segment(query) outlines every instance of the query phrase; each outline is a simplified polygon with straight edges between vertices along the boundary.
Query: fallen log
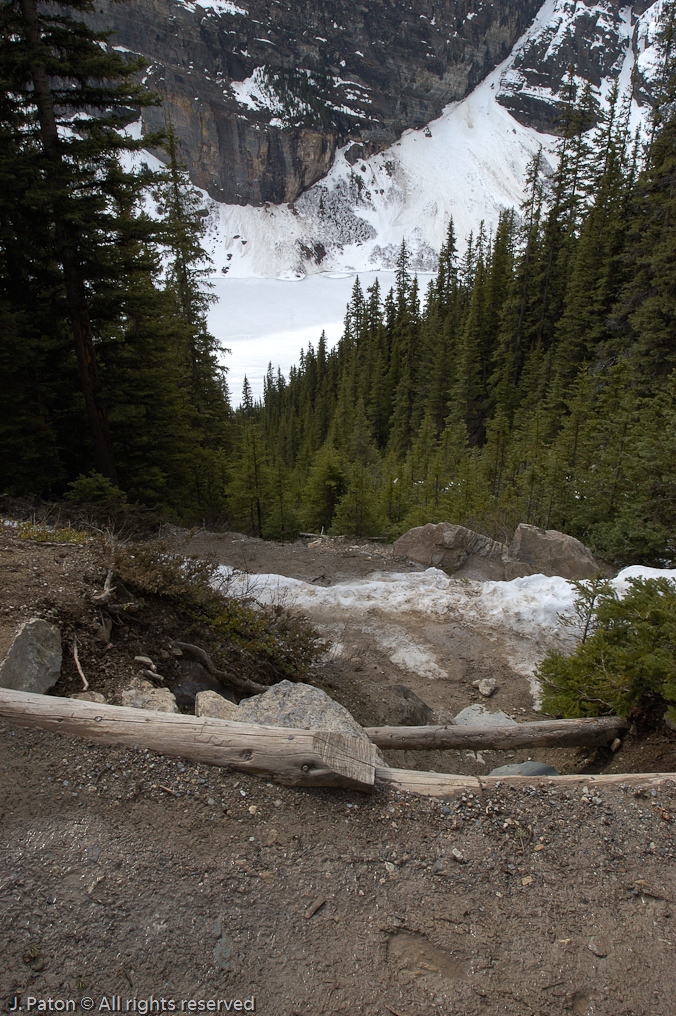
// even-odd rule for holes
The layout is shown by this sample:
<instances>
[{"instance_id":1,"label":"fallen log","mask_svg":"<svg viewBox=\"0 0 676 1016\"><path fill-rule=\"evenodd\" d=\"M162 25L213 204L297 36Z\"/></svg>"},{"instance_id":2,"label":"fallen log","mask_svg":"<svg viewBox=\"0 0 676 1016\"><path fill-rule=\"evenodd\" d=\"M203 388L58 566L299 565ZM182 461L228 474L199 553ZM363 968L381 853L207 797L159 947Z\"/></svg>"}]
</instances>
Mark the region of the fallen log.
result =
<instances>
[{"instance_id":1,"label":"fallen log","mask_svg":"<svg viewBox=\"0 0 676 1016\"><path fill-rule=\"evenodd\" d=\"M72 737L80 737L105 743L130 746L139 745L163 755L177 756L199 762L267 776L285 785L315 787L320 786L349 788L367 792L373 789L375 779L376 749L374 745L348 734L262 726L253 724L232 723L210 718L156 712L41 695L0 688L0 717L20 725L54 731Z\"/></svg>"},{"instance_id":2,"label":"fallen log","mask_svg":"<svg viewBox=\"0 0 676 1016\"><path fill-rule=\"evenodd\" d=\"M403 727L383 727L365 728L365 732L373 743L382 749L418 750L449 749L464 749L477 750L486 749L503 750L521 747L548 747L595 746L611 743L629 724L618 716L609 717L536 721L504 726L462 726L458 725Z\"/></svg>"},{"instance_id":3,"label":"fallen log","mask_svg":"<svg viewBox=\"0 0 676 1016\"><path fill-rule=\"evenodd\" d=\"M648 790L662 786L670 782L676 785L676 773L658 773L602 774L598 775L580 774L553 776L521 776L481 777L454 775L423 771L376 767L376 786L402 792L438 798L447 798L466 791L483 795L498 786L532 786L581 788L586 785L590 791L620 784Z\"/></svg>"}]
</instances>

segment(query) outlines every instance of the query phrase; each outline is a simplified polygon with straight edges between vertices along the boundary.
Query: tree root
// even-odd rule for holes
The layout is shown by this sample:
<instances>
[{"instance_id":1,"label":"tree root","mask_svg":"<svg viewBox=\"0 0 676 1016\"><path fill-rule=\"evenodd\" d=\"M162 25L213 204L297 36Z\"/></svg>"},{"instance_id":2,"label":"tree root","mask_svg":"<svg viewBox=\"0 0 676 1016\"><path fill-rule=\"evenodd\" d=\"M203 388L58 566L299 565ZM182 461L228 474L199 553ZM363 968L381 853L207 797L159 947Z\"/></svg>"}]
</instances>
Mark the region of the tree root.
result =
<instances>
[{"instance_id":1,"label":"tree root","mask_svg":"<svg viewBox=\"0 0 676 1016\"><path fill-rule=\"evenodd\" d=\"M192 656L199 661L212 676L223 682L228 683L241 692L250 695L260 694L268 690L267 686L261 685L246 678L242 678L230 671L222 671L217 668L207 653L202 649L191 644L175 641L173 645Z\"/></svg>"}]
</instances>

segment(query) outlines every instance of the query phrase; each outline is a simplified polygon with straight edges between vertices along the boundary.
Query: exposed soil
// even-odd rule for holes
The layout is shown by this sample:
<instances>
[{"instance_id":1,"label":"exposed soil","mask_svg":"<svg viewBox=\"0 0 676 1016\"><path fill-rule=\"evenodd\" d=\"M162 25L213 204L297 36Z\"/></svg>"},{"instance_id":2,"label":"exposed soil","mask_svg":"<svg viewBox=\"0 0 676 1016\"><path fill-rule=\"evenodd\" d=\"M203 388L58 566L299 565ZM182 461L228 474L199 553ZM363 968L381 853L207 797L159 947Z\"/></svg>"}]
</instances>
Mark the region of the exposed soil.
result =
<instances>
[{"instance_id":1,"label":"exposed soil","mask_svg":"<svg viewBox=\"0 0 676 1016\"><path fill-rule=\"evenodd\" d=\"M131 750L108 748L1 723L0 728L0 916L3 950L0 985L3 1008L28 1000L94 998L94 1012L107 1012L102 996L129 999L165 998L177 1007L189 999L255 999L255 1011L275 1016L357 1012L377 1016L431 1016L435 1013L606 1016L672 1016L676 973L674 830L676 778L655 789L611 787L568 790L544 780L436 801L379 790L370 797L339 791L290 790L250 777ZM171 676L171 640L185 638L181 617L160 603L148 603L124 632L115 626L110 650L96 634L102 618L89 599L102 585L101 564L92 548L30 544L0 533L0 653L22 620L37 615L52 617L64 634L64 675L53 692L67 695L82 688L69 648L76 633L89 683L112 701L140 671L134 655L148 655ZM384 723L397 698L392 687L407 684L441 716L466 706L475 692L470 681L501 665L500 690L488 706L535 719L528 680L511 666L500 645L456 620L432 623L411 613L400 623L425 645L449 645L449 680L431 679L393 664L380 641L350 618L342 655L329 659L311 676L367 724ZM386 547L274 545L202 534L193 538L191 550L210 551L236 567L334 582L380 570L407 570ZM563 772L676 771L676 737L659 726L647 733L639 727L618 753L571 751L537 753ZM477 774L526 755L518 751L479 758L457 753L407 753L406 766ZM403 753L387 753L390 764L404 765Z\"/></svg>"},{"instance_id":2,"label":"exposed soil","mask_svg":"<svg viewBox=\"0 0 676 1016\"><path fill-rule=\"evenodd\" d=\"M518 790L507 783L486 795L435 801L377 791L371 798L339 791L289 790L261 780L134 751L106 748L0 724L0 902L3 936L0 994L7 1008L13 998L92 999L98 1013L102 996L126 999L170 998L180 1011L180 999L255 999L255 1011L273 1016L363 1013L370 1016L450 1014L594 1014L598 1016L672 1016L676 965L674 822L676 780L653 791L610 789L570 792L542 781Z\"/></svg>"}]
</instances>

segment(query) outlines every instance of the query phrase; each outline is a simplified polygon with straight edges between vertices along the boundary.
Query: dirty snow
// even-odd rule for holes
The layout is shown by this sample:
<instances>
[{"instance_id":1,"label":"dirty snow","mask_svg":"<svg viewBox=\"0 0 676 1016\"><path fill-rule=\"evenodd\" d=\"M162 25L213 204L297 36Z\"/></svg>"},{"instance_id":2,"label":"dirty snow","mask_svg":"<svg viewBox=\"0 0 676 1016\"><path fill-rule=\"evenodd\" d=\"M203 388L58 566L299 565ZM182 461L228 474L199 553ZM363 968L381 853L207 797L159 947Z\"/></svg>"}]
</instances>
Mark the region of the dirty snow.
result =
<instances>
[{"instance_id":1,"label":"dirty snow","mask_svg":"<svg viewBox=\"0 0 676 1016\"><path fill-rule=\"evenodd\" d=\"M574 585L562 577L537 575L506 581L475 582L454 579L434 567L418 573L377 572L367 578L350 580L326 587L275 574L249 575L224 566L219 573L230 595L250 597L264 603L275 603L298 609L310 617L327 635L341 637L348 623L355 623L387 654L392 663L404 670L432 680L446 677L447 669L434 646L424 643L420 634L413 636L406 624L407 615L430 620L441 626L445 621L466 626L502 643L509 666L528 681L535 708L540 706L540 689L533 673L537 664L551 648L571 649L575 640L561 622L561 615L570 613L575 596ZM621 596L625 594L629 578L664 576L676 582L676 571L634 566L622 570L611 583ZM332 657L341 655L342 643L333 646Z\"/></svg>"}]
</instances>

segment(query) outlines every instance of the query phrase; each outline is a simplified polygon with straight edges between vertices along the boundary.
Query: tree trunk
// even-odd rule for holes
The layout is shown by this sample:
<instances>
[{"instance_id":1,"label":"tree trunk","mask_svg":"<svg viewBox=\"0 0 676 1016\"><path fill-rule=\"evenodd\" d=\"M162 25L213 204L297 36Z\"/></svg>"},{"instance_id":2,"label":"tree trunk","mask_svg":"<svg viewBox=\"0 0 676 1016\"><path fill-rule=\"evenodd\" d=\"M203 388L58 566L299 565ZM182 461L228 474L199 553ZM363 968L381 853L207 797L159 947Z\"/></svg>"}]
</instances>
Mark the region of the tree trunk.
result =
<instances>
[{"instance_id":1,"label":"tree trunk","mask_svg":"<svg viewBox=\"0 0 676 1016\"><path fill-rule=\"evenodd\" d=\"M77 257L77 242L71 226L64 220L59 205L68 198L66 173L60 150L56 117L48 75L40 54L41 46L40 28L36 0L20 0L26 27L26 37L31 51L29 60L33 82L35 102L37 106L43 150L48 161L54 189L59 196L54 208L57 253L62 266L70 320L96 464L98 471L116 483L117 475L106 412L99 399L100 387L92 330L86 301L85 290Z\"/></svg>"},{"instance_id":2,"label":"tree trunk","mask_svg":"<svg viewBox=\"0 0 676 1016\"><path fill-rule=\"evenodd\" d=\"M627 722L616 716L609 717L528 722L504 726L461 726L457 725L437 726L365 728L365 732L373 743L382 749L421 750L439 749L502 750L520 747L558 747L607 745L628 726Z\"/></svg>"}]
</instances>

